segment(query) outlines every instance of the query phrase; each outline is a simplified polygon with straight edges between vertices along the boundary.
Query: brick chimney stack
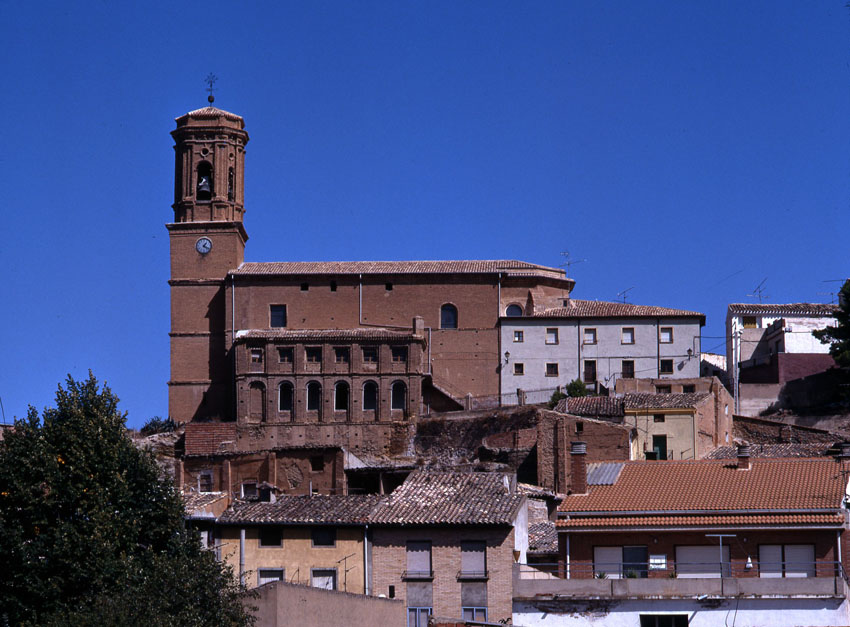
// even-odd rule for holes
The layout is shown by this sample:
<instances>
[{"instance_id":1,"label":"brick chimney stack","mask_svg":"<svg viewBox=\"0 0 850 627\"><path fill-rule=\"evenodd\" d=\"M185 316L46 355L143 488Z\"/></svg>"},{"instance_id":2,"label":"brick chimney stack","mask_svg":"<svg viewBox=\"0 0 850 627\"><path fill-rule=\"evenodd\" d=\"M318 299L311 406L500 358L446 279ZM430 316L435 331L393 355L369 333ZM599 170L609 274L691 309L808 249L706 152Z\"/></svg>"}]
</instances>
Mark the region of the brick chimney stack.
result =
<instances>
[{"instance_id":1,"label":"brick chimney stack","mask_svg":"<svg viewBox=\"0 0 850 627\"><path fill-rule=\"evenodd\" d=\"M750 470L750 449L749 445L743 444L745 445L739 445L737 449L737 468L740 470Z\"/></svg>"},{"instance_id":2,"label":"brick chimney stack","mask_svg":"<svg viewBox=\"0 0 850 627\"><path fill-rule=\"evenodd\" d=\"M570 461L570 494L587 494L587 478L586 455L586 443L581 441L571 442Z\"/></svg>"}]
</instances>

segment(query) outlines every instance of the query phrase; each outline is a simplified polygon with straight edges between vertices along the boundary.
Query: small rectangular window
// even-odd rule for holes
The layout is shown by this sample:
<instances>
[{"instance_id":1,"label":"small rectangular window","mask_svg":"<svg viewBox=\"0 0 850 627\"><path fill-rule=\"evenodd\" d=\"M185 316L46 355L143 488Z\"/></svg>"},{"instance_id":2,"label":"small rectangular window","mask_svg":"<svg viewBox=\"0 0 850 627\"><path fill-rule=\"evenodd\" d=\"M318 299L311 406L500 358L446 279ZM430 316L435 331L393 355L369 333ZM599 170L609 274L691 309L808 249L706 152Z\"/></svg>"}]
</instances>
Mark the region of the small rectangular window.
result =
<instances>
[{"instance_id":1,"label":"small rectangular window","mask_svg":"<svg viewBox=\"0 0 850 627\"><path fill-rule=\"evenodd\" d=\"M585 328L583 334L583 344L588 345L595 345L597 342L597 333L595 328Z\"/></svg>"},{"instance_id":2,"label":"small rectangular window","mask_svg":"<svg viewBox=\"0 0 850 627\"><path fill-rule=\"evenodd\" d=\"M311 586L313 587L330 590L337 590L336 569L311 569Z\"/></svg>"},{"instance_id":3,"label":"small rectangular window","mask_svg":"<svg viewBox=\"0 0 850 627\"><path fill-rule=\"evenodd\" d=\"M262 569L258 569L258 586L277 581L284 581L284 569Z\"/></svg>"},{"instance_id":4,"label":"small rectangular window","mask_svg":"<svg viewBox=\"0 0 850 627\"><path fill-rule=\"evenodd\" d=\"M241 492L243 498L257 498L257 483L254 481L251 482L243 482L241 486Z\"/></svg>"},{"instance_id":5,"label":"small rectangular window","mask_svg":"<svg viewBox=\"0 0 850 627\"><path fill-rule=\"evenodd\" d=\"M634 328L627 328L623 327L621 334L621 344L635 344L635 337Z\"/></svg>"},{"instance_id":6,"label":"small rectangular window","mask_svg":"<svg viewBox=\"0 0 850 627\"><path fill-rule=\"evenodd\" d=\"M282 528L278 526L262 526L259 530L259 547L280 547L282 544Z\"/></svg>"},{"instance_id":7,"label":"small rectangular window","mask_svg":"<svg viewBox=\"0 0 850 627\"><path fill-rule=\"evenodd\" d=\"M487 575L486 556L486 541L461 541L461 576L482 578Z\"/></svg>"},{"instance_id":8,"label":"small rectangular window","mask_svg":"<svg viewBox=\"0 0 850 627\"><path fill-rule=\"evenodd\" d=\"M522 331L514 331L513 338L513 342L518 343L520 343L524 342L524 332Z\"/></svg>"},{"instance_id":9,"label":"small rectangular window","mask_svg":"<svg viewBox=\"0 0 850 627\"><path fill-rule=\"evenodd\" d=\"M279 348L278 353L279 363L293 363L293 348Z\"/></svg>"},{"instance_id":10,"label":"small rectangular window","mask_svg":"<svg viewBox=\"0 0 850 627\"><path fill-rule=\"evenodd\" d=\"M579 435L583 433L583 426L584 426L582 421L577 421L575 425L575 431L577 435Z\"/></svg>"},{"instance_id":11,"label":"small rectangular window","mask_svg":"<svg viewBox=\"0 0 850 627\"><path fill-rule=\"evenodd\" d=\"M671 392L671 386L669 385L657 385L655 386L656 394L670 394Z\"/></svg>"},{"instance_id":12,"label":"small rectangular window","mask_svg":"<svg viewBox=\"0 0 850 627\"><path fill-rule=\"evenodd\" d=\"M621 370L621 378L626 379L633 379L635 376L635 366L633 360L623 360Z\"/></svg>"},{"instance_id":13,"label":"small rectangular window","mask_svg":"<svg viewBox=\"0 0 850 627\"><path fill-rule=\"evenodd\" d=\"M663 375L664 374L673 374L673 359L661 359L660 364L659 373Z\"/></svg>"},{"instance_id":14,"label":"small rectangular window","mask_svg":"<svg viewBox=\"0 0 850 627\"><path fill-rule=\"evenodd\" d=\"M303 283L301 283L300 287L301 291L308 291L309 289L309 283L305 282Z\"/></svg>"},{"instance_id":15,"label":"small rectangular window","mask_svg":"<svg viewBox=\"0 0 850 627\"><path fill-rule=\"evenodd\" d=\"M757 318L754 316L744 316L742 321L743 323L743 327L747 329L757 328Z\"/></svg>"},{"instance_id":16,"label":"small rectangular window","mask_svg":"<svg viewBox=\"0 0 850 627\"><path fill-rule=\"evenodd\" d=\"M315 472L323 471L325 463L324 461L324 457L320 455L316 456L312 456L310 459L311 470Z\"/></svg>"},{"instance_id":17,"label":"small rectangular window","mask_svg":"<svg viewBox=\"0 0 850 627\"><path fill-rule=\"evenodd\" d=\"M392 291L393 289L393 283L389 282L388 281L385 285L385 290L388 291Z\"/></svg>"},{"instance_id":18,"label":"small rectangular window","mask_svg":"<svg viewBox=\"0 0 850 627\"><path fill-rule=\"evenodd\" d=\"M558 376L559 372L559 367L558 363L546 363L546 369L545 373L547 377L554 377Z\"/></svg>"},{"instance_id":19,"label":"small rectangular window","mask_svg":"<svg viewBox=\"0 0 850 627\"><path fill-rule=\"evenodd\" d=\"M254 348L250 350L250 360L252 364L263 364L263 349Z\"/></svg>"},{"instance_id":20,"label":"small rectangular window","mask_svg":"<svg viewBox=\"0 0 850 627\"><path fill-rule=\"evenodd\" d=\"M212 471L206 470L200 472L198 478L198 486L199 492L205 493L213 491L213 478Z\"/></svg>"},{"instance_id":21,"label":"small rectangular window","mask_svg":"<svg viewBox=\"0 0 850 627\"><path fill-rule=\"evenodd\" d=\"M377 363L378 359L378 351L376 347L365 347L362 349L363 359L363 363Z\"/></svg>"},{"instance_id":22,"label":"small rectangular window","mask_svg":"<svg viewBox=\"0 0 850 627\"><path fill-rule=\"evenodd\" d=\"M695 393L696 388L695 384L683 384L682 388L682 392L685 393Z\"/></svg>"},{"instance_id":23,"label":"small rectangular window","mask_svg":"<svg viewBox=\"0 0 850 627\"><path fill-rule=\"evenodd\" d=\"M673 343L673 327L661 327L659 333L659 343Z\"/></svg>"},{"instance_id":24,"label":"small rectangular window","mask_svg":"<svg viewBox=\"0 0 850 627\"><path fill-rule=\"evenodd\" d=\"M330 291L335 292L337 291L337 282L335 281L331 281L330 284Z\"/></svg>"},{"instance_id":25,"label":"small rectangular window","mask_svg":"<svg viewBox=\"0 0 850 627\"><path fill-rule=\"evenodd\" d=\"M349 363L350 359L350 353L349 348L345 347L335 347L334 352L335 362L345 364Z\"/></svg>"},{"instance_id":26,"label":"small rectangular window","mask_svg":"<svg viewBox=\"0 0 850 627\"><path fill-rule=\"evenodd\" d=\"M656 423L664 423L665 421L665 415L663 414L655 414L653 417L653 422Z\"/></svg>"},{"instance_id":27,"label":"small rectangular window","mask_svg":"<svg viewBox=\"0 0 850 627\"><path fill-rule=\"evenodd\" d=\"M431 541L408 541L406 544L406 556L407 568L406 573L408 577L429 577L432 575L431 564Z\"/></svg>"},{"instance_id":28,"label":"small rectangular window","mask_svg":"<svg viewBox=\"0 0 850 627\"><path fill-rule=\"evenodd\" d=\"M309 363L322 363L322 347L307 347L305 349L306 361Z\"/></svg>"},{"instance_id":29,"label":"small rectangular window","mask_svg":"<svg viewBox=\"0 0 850 627\"><path fill-rule=\"evenodd\" d=\"M522 363L514 363L513 374L516 376L520 376L524 375L524 364Z\"/></svg>"},{"instance_id":30,"label":"small rectangular window","mask_svg":"<svg viewBox=\"0 0 850 627\"><path fill-rule=\"evenodd\" d=\"M270 305L270 328L279 328L286 327L287 323L287 314L286 305Z\"/></svg>"},{"instance_id":31,"label":"small rectangular window","mask_svg":"<svg viewBox=\"0 0 850 627\"><path fill-rule=\"evenodd\" d=\"M558 329L556 328L546 328L546 344L558 344L559 340Z\"/></svg>"},{"instance_id":32,"label":"small rectangular window","mask_svg":"<svg viewBox=\"0 0 850 627\"><path fill-rule=\"evenodd\" d=\"M392 361L398 363L403 363L407 362L407 347L391 347Z\"/></svg>"},{"instance_id":33,"label":"small rectangular window","mask_svg":"<svg viewBox=\"0 0 850 627\"><path fill-rule=\"evenodd\" d=\"M332 547L336 545L336 529L333 527L311 527L312 546L317 547Z\"/></svg>"}]
</instances>

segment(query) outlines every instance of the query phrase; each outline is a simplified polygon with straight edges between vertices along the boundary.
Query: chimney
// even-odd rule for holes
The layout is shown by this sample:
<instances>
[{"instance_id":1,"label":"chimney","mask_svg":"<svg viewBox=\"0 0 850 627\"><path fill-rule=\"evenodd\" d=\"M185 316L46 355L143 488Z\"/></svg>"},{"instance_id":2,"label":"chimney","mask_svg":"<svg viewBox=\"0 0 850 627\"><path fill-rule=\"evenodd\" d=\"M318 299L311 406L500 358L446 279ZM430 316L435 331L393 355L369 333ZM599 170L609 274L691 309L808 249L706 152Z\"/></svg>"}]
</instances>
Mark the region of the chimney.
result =
<instances>
[{"instance_id":1,"label":"chimney","mask_svg":"<svg viewBox=\"0 0 850 627\"><path fill-rule=\"evenodd\" d=\"M842 442L838 444L838 452L835 457L836 461L840 463L846 461L850 460L850 442Z\"/></svg>"},{"instance_id":2,"label":"chimney","mask_svg":"<svg viewBox=\"0 0 850 627\"><path fill-rule=\"evenodd\" d=\"M570 494L587 494L587 480L586 455L586 443L581 441L571 442L570 460Z\"/></svg>"},{"instance_id":3,"label":"chimney","mask_svg":"<svg viewBox=\"0 0 850 627\"><path fill-rule=\"evenodd\" d=\"M750 470L750 449L749 445L744 444L738 446L737 451L737 468L740 470Z\"/></svg>"},{"instance_id":4,"label":"chimney","mask_svg":"<svg viewBox=\"0 0 850 627\"><path fill-rule=\"evenodd\" d=\"M425 329L424 318L421 316L415 316L413 319L413 333L414 337L421 338L425 338Z\"/></svg>"}]
</instances>

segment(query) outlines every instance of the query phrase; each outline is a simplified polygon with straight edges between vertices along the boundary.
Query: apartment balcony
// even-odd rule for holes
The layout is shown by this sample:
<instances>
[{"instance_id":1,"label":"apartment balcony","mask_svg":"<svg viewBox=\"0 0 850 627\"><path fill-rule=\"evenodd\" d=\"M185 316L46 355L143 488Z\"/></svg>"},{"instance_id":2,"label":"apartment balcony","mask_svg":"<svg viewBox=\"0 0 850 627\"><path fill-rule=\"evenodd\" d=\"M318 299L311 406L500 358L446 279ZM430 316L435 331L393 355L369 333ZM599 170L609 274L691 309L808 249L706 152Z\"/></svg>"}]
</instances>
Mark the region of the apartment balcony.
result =
<instances>
[{"instance_id":1,"label":"apartment balcony","mask_svg":"<svg viewBox=\"0 0 850 627\"><path fill-rule=\"evenodd\" d=\"M514 564L513 575L513 599L565 599L580 600L603 599L688 599L702 601L712 599L741 598L770 598L774 599L793 598L827 599L844 598L848 590L839 563L817 562L816 572L818 576L763 577L753 576L738 577L730 576L694 576L693 572L685 576L668 575L661 577L640 576L616 578L586 576L567 579L556 575L558 569L554 565L532 564Z\"/></svg>"}]
</instances>

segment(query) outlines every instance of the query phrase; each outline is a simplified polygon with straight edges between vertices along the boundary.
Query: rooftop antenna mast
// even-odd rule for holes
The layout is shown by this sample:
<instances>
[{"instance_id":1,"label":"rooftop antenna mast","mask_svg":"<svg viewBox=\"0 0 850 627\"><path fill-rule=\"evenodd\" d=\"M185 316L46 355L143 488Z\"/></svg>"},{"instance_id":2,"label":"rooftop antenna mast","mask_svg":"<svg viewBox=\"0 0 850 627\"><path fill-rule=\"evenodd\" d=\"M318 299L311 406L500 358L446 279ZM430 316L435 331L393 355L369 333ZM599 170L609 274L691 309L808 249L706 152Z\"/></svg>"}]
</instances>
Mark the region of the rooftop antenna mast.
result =
<instances>
[{"instance_id":1,"label":"rooftop antenna mast","mask_svg":"<svg viewBox=\"0 0 850 627\"><path fill-rule=\"evenodd\" d=\"M622 291L617 293L617 297L622 298L622 302L625 304L627 302L627 298L628 292L635 288L634 287L634 286L631 287L626 289Z\"/></svg>"},{"instance_id":2,"label":"rooftop antenna mast","mask_svg":"<svg viewBox=\"0 0 850 627\"><path fill-rule=\"evenodd\" d=\"M764 298L768 296L765 293L764 285L767 280L767 276L755 287L752 294L747 294L748 297L757 297L760 303L762 303Z\"/></svg>"},{"instance_id":3,"label":"rooftop antenna mast","mask_svg":"<svg viewBox=\"0 0 850 627\"><path fill-rule=\"evenodd\" d=\"M214 87L214 83L219 79L211 72L206 78L204 82L208 83L208 88L205 90L210 93L207 99L211 106L215 99L213 93Z\"/></svg>"},{"instance_id":4,"label":"rooftop antenna mast","mask_svg":"<svg viewBox=\"0 0 850 627\"><path fill-rule=\"evenodd\" d=\"M821 292L816 293L821 296L830 295L830 304L835 304L835 300L838 292L829 292L825 293ZM842 279L838 279L836 280L823 280L822 283L840 283L842 284L846 281Z\"/></svg>"},{"instance_id":5,"label":"rooftop antenna mast","mask_svg":"<svg viewBox=\"0 0 850 627\"><path fill-rule=\"evenodd\" d=\"M560 256L564 257L564 261L560 265L560 267L566 268L566 274L567 278L571 278L571 266L588 260L584 258L576 260L571 258L569 251L562 251Z\"/></svg>"}]
</instances>

